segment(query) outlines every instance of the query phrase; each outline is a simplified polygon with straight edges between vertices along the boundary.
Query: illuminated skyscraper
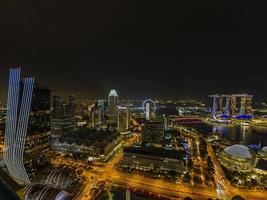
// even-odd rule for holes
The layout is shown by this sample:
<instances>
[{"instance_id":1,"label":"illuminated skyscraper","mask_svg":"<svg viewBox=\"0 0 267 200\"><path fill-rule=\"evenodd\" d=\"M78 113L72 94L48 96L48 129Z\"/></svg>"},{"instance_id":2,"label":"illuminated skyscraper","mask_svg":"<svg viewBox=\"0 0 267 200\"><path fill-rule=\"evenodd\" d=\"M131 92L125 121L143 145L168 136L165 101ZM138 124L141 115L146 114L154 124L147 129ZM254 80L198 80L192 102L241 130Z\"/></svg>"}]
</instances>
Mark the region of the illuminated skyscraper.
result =
<instances>
[{"instance_id":1,"label":"illuminated skyscraper","mask_svg":"<svg viewBox=\"0 0 267 200\"><path fill-rule=\"evenodd\" d=\"M130 114L129 107L126 107L118 106L118 116L117 127L119 132L127 132L129 129L130 118Z\"/></svg>"},{"instance_id":2,"label":"illuminated skyscraper","mask_svg":"<svg viewBox=\"0 0 267 200\"><path fill-rule=\"evenodd\" d=\"M235 96L231 96L230 101L230 106L231 104L230 108L231 107L230 111L231 115L235 115L236 111L236 105L237 101L236 103L236 97Z\"/></svg>"},{"instance_id":3,"label":"illuminated skyscraper","mask_svg":"<svg viewBox=\"0 0 267 200\"><path fill-rule=\"evenodd\" d=\"M75 117L73 116L75 116L75 112L76 100L74 95L70 95L68 99L68 107L67 105L68 111L68 115Z\"/></svg>"},{"instance_id":4,"label":"illuminated skyscraper","mask_svg":"<svg viewBox=\"0 0 267 200\"><path fill-rule=\"evenodd\" d=\"M252 104L252 97L248 96L243 96L245 97L241 97L240 104L240 113L243 114L251 114L253 113Z\"/></svg>"},{"instance_id":5,"label":"illuminated skyscraper","mask_svg":"<svg viewBox=\"0 0 267 200\"><path fill-rule=\"evenodd\" d=\"M232 116L247 115L251 115L253 114L252 101L253 95L245 94L237 94L225 95L221 95L215 94L217 95L209 95L213 100L211 112L213 118L217 115L224 114Z\"/></svg>"},{"instance_id":6,"label":"illuminated skyscraper","mask_svg":"<svg viewBox=\"0 0 267 200\"><path fill-rule=\"evenodd\" d=\"M68 101L61 101L59 96L54 96L53 99L53 108L51 120L51 129L53 140L55 140L60 136L64 134L74 132L75 126L75 100L74 96L69 96Z\"/></svg>"},{"instance_id":7,"label":"illuminated skyscraper","mask_svg":"<svg viewBox=\"0 0 267 200\"><path fill-rule=\"evenodd\" d=\"M253 109L252 104L253 106L252 100L252 96L248 96L246 100L246 114L253 114Z\"/></svg>"},{"instance_id":8,"label":"illuminated skyscraper","mask_svg":"<svg viewBox=\"0 0 267 200\"><path fill-rule=\"evenodd\" d=\"M110 123L115 124L117 121L117 113L118 99L118 95L116 91L117 90L111 90L108 96L108 113L109 121Z\"/></svg>"},{"instance_id":9,"label":"illuminated skyscraper","mask_svg":"<svg viewBox=\"0 0 267 200\"><path fill-rule=\"evenodd\" d=\"M220 96L218 99L218 110L220 113L220 114L224 113L224 106L223 104L224 100L223 102L224 98L225 97Z\"/></svg>"},{"instance_id":10,"label":"illuminated skyscraper","mask_svg":"<svg viewBox=\"0 0 267 200\"><path fill-rule=\"evenodd\" d=\"M230 108L229 110L230 106L230 97L227 95L225 95L225 101L224 114L229 115L230 113Z\"/></svg>"},{"instance_id":11,"label":"illuminated skyscraper","mask_svg":"<svg viewBox=\"0 0 267 200\"><path fill-rule=\"evenodd\" d=\"M5 131L4 152L4 161L11 176L16 180L22 183L30 183L30 179L40 165L46 164L50 158L51 141L50 128L50 90L40 85L35 83L35 79L31 77L20 80L20 68L10 69L10 71L7 106L7 114Z\"/></svg>"},{"instance_id":12,"label":"illuminated skyscraper","mask_svg":"<svg viewBox=\"0 0 267 200\"><path fill-rule=\"evenodd\" d=\"M105 100L98 100L97 103L97 108L103 112L105 112Z\"/></svg>"},{"instance_id":13,"label":"illuminated skyscraper","mask_svg":"<svg viewBox=\"0 0 267 200\"><path fill-rule=\"evenodd\" d=\"M98 117L99 125L101 125L105 122L106 108L106 104L105 100L98 100L96 103L95 108L97 109L94 111L97 111Z\"/></svg>"},{"instance_id":14,"label":"illuminated skyscraper","mask_svg":"<svg viewBox=\"0 0 267 200\"><path fill-rule=\"evenodd\" d=\"M93 108L90 112L90 124L92 128L99 127L101 127L103 121L102 114L101 110L100 110Z\"/></svg>"}]
</instances>

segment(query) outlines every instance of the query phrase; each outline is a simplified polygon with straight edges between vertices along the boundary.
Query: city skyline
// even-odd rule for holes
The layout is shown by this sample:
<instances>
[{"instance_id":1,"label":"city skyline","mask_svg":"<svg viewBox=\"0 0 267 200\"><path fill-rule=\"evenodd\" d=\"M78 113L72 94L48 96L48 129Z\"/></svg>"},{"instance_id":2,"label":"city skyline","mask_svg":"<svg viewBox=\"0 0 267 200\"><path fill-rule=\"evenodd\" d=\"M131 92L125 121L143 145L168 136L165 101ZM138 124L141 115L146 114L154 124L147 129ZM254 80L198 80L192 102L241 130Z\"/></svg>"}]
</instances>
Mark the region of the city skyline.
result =
<instances>
[{"instance_id":1,"label":"city skyline","mask_svg":"<svg viewBox=\"0 0 267 200\"><path fill-rule=\"evenodd\" d=\"M231 93L235 94L240 93L250 93L254 95L256 101L260 101L266 99L266 95L263 93L256 93L254 89L246 89L252 87L248 87L241 89L232 90L229 84L229 88L222 90L218 88L217 90L211 90L213 92L208 92L209 90L207 90L203 93L199 91L199 90L195 88L190 90L186 92L186 95L183 95L184 89L179 90L173 94L168 94L162 96L158 87L156 91L153 87L151 90L147 88L146 89L138 88L138 86L131 90L126 89L128 88L118 86L121 90L116 89L122 96L121 100L128 100L132 99L143 100L151 98L159 100L191 99L208 100L208 95L213 94L226 94ZM33 73L24 69L28 67L18 67L24 70L21 77L26 77L35 76L39 83L46 85L44 86L50 87L53 95L58 95L66 98L70 95L75 95L78 100L84 100L88 99L90 100L101 99L105 99L107 95L112 87L108 86L102 90L98 90L95 94L85 90L76 90L73 88L66 87L63 89L58 89L50 85L45 79L41 79L38 76L39 72ZM12 67L1 68L4 73L0 73L2 83L0 86L0 101L4 102L7 100L8 72L9 68L16 68L16 66L10 66ZM168 90L167 89L160 86L160 89ZM137 89L140 89L141 93L138 93ZM64 85L62 81L59 81L59 83ZM169 88L168 91L172 90L174 88ZM253 91L255 92L247 92L249 91ZM146 91L148 93L143 93Z\"/></svg>"},{"instance_id":2,"label":"city skyline","mask_svg":"<svg viewBox=\"0 0 267 200\"><path fill-rule=\"evenodd\" d=\"M254 1L210 1L204 0L188 1L156 1L152 2L137 0L67 1L2 1L0 9L0 200L174 200L267 200L267 47L266 6Z\"/></svg>"},{"instance_id":3,"label":"city skyline","mask_svg":"<svg viewBox=\"0 0 267 200\"><path fill-rule=\"evenodd\" d=\"M212 99L210 104L205 104L201 101L195 100L168 101L138 100L120 101L120 93L112 88L105 99L96 99L92 102L88 101L76 101L75 95L69 95L67 100L63 100L60 96L52 96L50 89L38 83L34 77L23 78L20 68L11 68L9 77L8 100L6 105L1 105L0 126L0 153L4 154L0 162L0 183L8 184L20 199L31 200L55 200L59 197L65 200L75 199L84 200L98 200L115 199L165 199L210 199L233 200L242 195L239 199L253 199L266 197L267 151L267 127L266 112L267 104L262 102L260 107L253 107L253 94L215 94L207 96ZM4 191L6 196L13 191Z\"/></svg>"}]
</instances>

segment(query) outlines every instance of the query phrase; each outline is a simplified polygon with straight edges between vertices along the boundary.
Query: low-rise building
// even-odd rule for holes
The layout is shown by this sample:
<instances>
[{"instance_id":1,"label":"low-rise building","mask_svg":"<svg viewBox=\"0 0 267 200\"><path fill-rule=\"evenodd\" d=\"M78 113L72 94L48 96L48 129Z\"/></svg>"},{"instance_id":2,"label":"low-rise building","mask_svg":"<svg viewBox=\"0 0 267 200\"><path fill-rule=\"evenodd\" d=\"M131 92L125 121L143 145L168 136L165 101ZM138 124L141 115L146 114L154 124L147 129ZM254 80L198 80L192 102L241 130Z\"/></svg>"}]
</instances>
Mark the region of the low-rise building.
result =
<instances>
[{"instance_id":1,"label":"low-rise building","mask_svg":"<svg viewBox=\"0 0 267 200\"><path fill-rule=\"evenodd\" d=\"M185 170L185 166L186 152L183 150L177 151L179 150L169 150L152 146L148 147L134 146L136 147L127 147L123 148L124 156L124 157L120 164L121 167L135 169L145 171L164 172L175 171L179 173L183 173Z\"/></svg>"},{"instance_id":2,"label":"low-rise building","mask_svg":"<svg viewBox=\"0 0 267 200\"><path fill-rule=\"evenodd\" d=\"M118 132L114 131L105 130L101 130L86 128L82 128L77 130L73 133L66 134L60 137L58 142L55 147L57 152L64 154L70 154L79 156L80 158L98 160L103 160L107 159L112 155L113 155L116 150L121 147L122 136Z\"/></svg>"},{"instance_id":3,"label":"low-rise building","mask_svg":"<svg viewBox=\"0 0 267 200\"><path fill-rule=\"evenodd\" d=\"M164 139L164 122L158 121L147 121L144 126L142 133L142 140L143 144L149 143L152 144L162 144Z\"/></svg>"}]
</instances>

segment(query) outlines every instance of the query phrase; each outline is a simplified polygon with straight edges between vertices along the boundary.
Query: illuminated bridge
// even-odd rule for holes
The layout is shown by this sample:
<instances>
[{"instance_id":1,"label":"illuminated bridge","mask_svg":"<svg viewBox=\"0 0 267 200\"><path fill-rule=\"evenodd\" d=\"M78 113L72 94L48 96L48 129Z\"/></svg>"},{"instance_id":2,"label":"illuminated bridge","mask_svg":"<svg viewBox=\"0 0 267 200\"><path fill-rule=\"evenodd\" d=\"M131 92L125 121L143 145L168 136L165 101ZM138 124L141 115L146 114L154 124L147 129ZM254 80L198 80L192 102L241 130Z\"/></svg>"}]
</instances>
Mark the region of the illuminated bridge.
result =
<instances>
[{"instance_id":1,"label":"illuminated bridge","mask_svg":"<svg viewBox=\"0 0 267 200\"><path fill-rule=\"evenodd\" d=\"M173 126L173 124L176 124L185 125L189 124L187 125L192 124L200 124L204 122L199 118L195 116L176 116L172 115L170 116L170 120Z\"/></svg>"}]
</instances>

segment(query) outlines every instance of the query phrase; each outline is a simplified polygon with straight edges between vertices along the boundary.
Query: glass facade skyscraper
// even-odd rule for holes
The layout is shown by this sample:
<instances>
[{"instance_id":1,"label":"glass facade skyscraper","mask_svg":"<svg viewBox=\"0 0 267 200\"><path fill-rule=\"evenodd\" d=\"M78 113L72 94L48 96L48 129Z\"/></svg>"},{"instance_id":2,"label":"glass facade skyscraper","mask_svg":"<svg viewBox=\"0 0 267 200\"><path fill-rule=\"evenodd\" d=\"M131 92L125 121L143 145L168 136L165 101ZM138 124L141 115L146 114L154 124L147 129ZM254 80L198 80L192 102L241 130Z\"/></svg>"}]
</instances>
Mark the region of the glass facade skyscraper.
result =
<instances>
[{"instance_id":1,"label":"glass facade skyscraper","mask_svg":"<svg viewBox=\"0 0 267 200\"><path fill-rule=\"evenodd\" d=\"M117 111L118 99L118 95L116 91L117 90L111 90L108 96L108 112L109 122L112 124L116 124L117 122Z\"/></svg>"},{"instance_id":2,"label":"glass facade skyscraper","mask_svg":"<svg viewBox=\"0 0 267 200\"><path fill-rule=\"evenodd\" d=\"M51 127L52 137L55 139L67 133L73 133L75 128L75 97L73 96L69 96L68 101L61 101L59 96L54 96L53 99L53 108L51 122Z\"/></svg>"},{"instance_id":3,"label":"glass facade skyscraper","mask_svg":"<svg viewBox=\"0 0 267 200\"><path fill-rule=\"evenodd\" d=\"M126 132L129 131L130 117L130 111L129 107L118 106L118 112L117 121L118 119L117 123L117 127L118 131L122 133L122 132Z\"/></svg>"}]
</instances>

